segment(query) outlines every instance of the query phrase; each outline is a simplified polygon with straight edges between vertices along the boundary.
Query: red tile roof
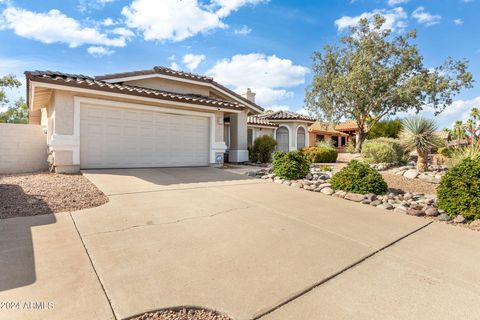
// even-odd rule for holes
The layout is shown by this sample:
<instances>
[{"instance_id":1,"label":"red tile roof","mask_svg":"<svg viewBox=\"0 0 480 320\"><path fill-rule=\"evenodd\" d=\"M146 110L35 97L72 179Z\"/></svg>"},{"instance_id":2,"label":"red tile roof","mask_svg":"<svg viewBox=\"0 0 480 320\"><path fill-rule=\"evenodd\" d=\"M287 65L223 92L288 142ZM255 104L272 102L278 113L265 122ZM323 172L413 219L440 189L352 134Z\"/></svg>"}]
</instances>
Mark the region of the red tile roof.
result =
<instances>
[{"instance_id":1,"label":"red tile roof","mask_svg":"<svg viewBox=\"0 0 480 320\"><path fill-rule=\"evenodd\" d=\"M95 78L79 74L71 74L59 72L45 71L27 71L25 74L28 80L46 83L57 84L67 86L103 91L146 97L163 100L168 100L180 102L211 106L214 107L238 110L242 110L247 107L243 104L224 100L195 94L182 94L147 88L102 81Z\"/></svg>"}]
</instances>

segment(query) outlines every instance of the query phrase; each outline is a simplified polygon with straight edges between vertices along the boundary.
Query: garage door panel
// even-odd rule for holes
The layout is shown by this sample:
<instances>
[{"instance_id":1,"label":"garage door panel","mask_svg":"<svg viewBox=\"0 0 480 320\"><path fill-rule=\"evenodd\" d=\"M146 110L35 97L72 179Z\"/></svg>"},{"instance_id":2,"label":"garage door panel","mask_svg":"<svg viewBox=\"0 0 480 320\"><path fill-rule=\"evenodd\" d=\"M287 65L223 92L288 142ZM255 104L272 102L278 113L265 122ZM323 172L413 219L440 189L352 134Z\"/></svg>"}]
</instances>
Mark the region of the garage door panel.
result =
<instances>
[{"instance_id":1,"label":"garage door panel","mask_svg":"<svg viewBox=\"0 0 480 320\"><path fill-rule=\"evenodd\" d=\"M120 109L90 105L81 105L81 168L109 168L142 167L193 166L204 166L209 164L209 117L187 116L129 109Z\"/></svg>"}]
</instances>

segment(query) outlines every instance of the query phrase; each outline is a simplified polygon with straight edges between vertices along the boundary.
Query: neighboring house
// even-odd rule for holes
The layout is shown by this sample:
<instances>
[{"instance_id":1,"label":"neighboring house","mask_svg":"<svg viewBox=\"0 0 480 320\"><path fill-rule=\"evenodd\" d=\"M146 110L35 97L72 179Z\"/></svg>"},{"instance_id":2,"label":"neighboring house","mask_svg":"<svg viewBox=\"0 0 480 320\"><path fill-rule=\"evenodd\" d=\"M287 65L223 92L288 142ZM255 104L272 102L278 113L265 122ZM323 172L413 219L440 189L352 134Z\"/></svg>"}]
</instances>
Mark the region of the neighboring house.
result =
<instances>
[{"instance_id":1,"label":"neighboring house","mask_svg":"<svg viewBox=\"0 0 480 320\"><path fill-rule=\"evenodd\" d=\"M263 114L264 109L255 103L255 95L249 88L244 95L239 95L208 77L155 66L153 69L105 75L93 77L83 75L46 71L25 72L27 83L27 101L30 112L29 123L42 125L46 133L50 165L57 172L76 172L81 169L112 168L204 166L222 163L226 153L230 162L248 162L248 148L257 137L267 134L278 140L278 150L297 150L309 145L307 126L315 122L311 117L285 111Z\"/></svg>"},{"instance_id":2,"label":"neighboring house","mask_svg":"<svg viewBox=\"0 0 480 320\"><path fill-rule=\"evenodd\" d=\"M452 141L452 137L450 132L441 130L443 131L434 132L437 136L439 138L445 142L447 144Z\"/></svg>"},{"instance_id":3,"label":"neighboring house","mask_svg":"<svg viewBox=\"0 0 480 320\"><path fill-rule=\"evenodd\" d=\"M336 124L328 123L322 123L317 121L309 127L310 146L315 146L319 142L325 142L331 144L335 147L341 151L343 151L348 143L351 141L356 142L358 138L358 127L355 121L348 121Z\"/></svg>"}]
</instances>

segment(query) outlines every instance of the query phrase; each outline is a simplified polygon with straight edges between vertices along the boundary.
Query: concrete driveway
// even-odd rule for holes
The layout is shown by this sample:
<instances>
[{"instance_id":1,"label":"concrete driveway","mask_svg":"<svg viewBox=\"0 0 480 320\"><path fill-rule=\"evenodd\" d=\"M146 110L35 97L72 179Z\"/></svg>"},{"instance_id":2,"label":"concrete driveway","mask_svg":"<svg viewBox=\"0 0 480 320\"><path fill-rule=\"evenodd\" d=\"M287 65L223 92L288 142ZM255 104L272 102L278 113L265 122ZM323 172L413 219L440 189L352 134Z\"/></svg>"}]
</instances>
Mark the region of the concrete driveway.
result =
<instances>
[{"instance_id":1,"label":"concrete driveway","mask_svg":"<svg viewBox=\"0 0 480 320\"><path fill-rule=\"evenodd\" d=\"M0 318L45 319L125 319L146 311L177 306L198 306L220 311L235 319L468 319L480 319L480 275L478 268L480 257L480 233L424 220L318 194L258 180L213 168L98 170L83 173L109 196L110 202L101 207L55 216L55 221L34 221L42 217L17 218L0 221L0 267L5 271L0 278L5 284L0 294L0 301L38 300L54 302L54 308L47 310L0 310ZM27 281L12 281L22 275L17 269L25 259ZM11 253L25 248L27 242L33 243L30 256ZM30 238L16 235L15 228L22 230L30 229Z\"/></svg>"}]
</instances>

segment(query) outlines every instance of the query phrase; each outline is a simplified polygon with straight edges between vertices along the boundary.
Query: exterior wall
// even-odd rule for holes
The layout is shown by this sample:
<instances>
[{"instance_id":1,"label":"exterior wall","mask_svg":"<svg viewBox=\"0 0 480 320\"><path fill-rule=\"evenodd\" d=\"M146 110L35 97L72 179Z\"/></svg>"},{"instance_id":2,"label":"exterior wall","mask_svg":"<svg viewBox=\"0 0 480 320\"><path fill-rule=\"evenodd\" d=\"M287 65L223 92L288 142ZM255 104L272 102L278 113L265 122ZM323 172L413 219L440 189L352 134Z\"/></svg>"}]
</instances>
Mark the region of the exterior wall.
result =
<instances>
[{"instance_id":1,"label":"exterior wall","mask_svg":"<svg viewBox=\"0 0 480 320\"><path fill-rule=\"evenodd\" d=\"M199 110L193 107L191 108L185 107L177 108L156 103L141 103L132 99L113 99L98 95L71 92L60 90L55 90L52 95L51 103L45 110L47 122L47 141L49 148L50 162L54 167L56 172L63 173L77 172L80 168L79 154L80 150L80 137L75 134L76 130L75 125L76 118L81 116L75 113L75 97L98 99L102 101L112 101L122 103L130 103L139 106L168 108L172 110L176 109L180 110L200 112L211 115L212 120L210 125L214 127L212 138L211 152L215 154L212 163L216 163L217 156L221 155L223 163L223 157L226 147L224 142L223 125L223 112L217 111Z\"/></svg>"},{"instance_id":2,"label":"exterior wall","mask_svg":"<svg viewBox=\"0 0 480 320\"><path fill-rule=\"evenodd\" d=\"M0 174L27 172L43 171L48 169L46 136L43 131L41 125L27 124L6 124L0 123Z\"/></svg>"},{"instance_id":3,"label":"exterior wall","mask_svg":"<svg viewBox=\"0 0 480 320\"><path fill-rule=\"evenodd\" d=\"M317 135L322 135L324 136L324 140L326 143L330 143L335 135L323 134L317 134L313 132L310 132L309 135L309 146L311 147L315 147L316 145L316 141ZM341 149L345 148L346 145L351 138L352 140L352 137L345 137L345 145L340 145L341 143L342 136L338 136L339 145L337 148L337 149Z\"/></svg>"},{"instance_id":4,"label":"exterior wall","mask_svg":"<svg viewBox=\"0 0 480 320\"><path fill-rule=\"evenodd\" d=\"M210 91L208 87L204 86L171 80L159 78L145 78L147 79L142 79L124 82L124 84L137 86L154 89L167 91L177 93L190 94L190 93L203 95L208 97Z\"/></svg>"},{"instance_id":5,"label":"exterior wall","mask_svg":"<svg viewBox=\"0 0 480 320\"><path fill-rule=\"evenodd\" d=\"M278 122L279 127L286 127L289 131L289 150L292 151L297 150L297 130L300 126L304 127L305 131L305 146L308 146L310 141L309 137L308 128L308 124L301 122Z\"/></svg>"},{"instance_id":6,"label":"exterior wall","mask_svg":"<svg viewBox=\"0 0 480 320\"><path fill-rule=\"evenodd\" d=\"M244 162L249 160L247 136L247 113L248 112L244 111L238 114L230 115L230 139L229 162Z\"/></svg>"},{"instance_id":7,"label":"exterior wall","mask_svg":"<svg viewBox=\"0 0 480 320\"><path fill-rule=\"evenodd\" d=\"M276 129L267 128L263 128L253 127L253 141L258 138L262 136L267 135L272 137L275 138L274 134L275 130Z\"/></svg>"}]
</instances>

